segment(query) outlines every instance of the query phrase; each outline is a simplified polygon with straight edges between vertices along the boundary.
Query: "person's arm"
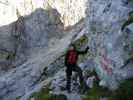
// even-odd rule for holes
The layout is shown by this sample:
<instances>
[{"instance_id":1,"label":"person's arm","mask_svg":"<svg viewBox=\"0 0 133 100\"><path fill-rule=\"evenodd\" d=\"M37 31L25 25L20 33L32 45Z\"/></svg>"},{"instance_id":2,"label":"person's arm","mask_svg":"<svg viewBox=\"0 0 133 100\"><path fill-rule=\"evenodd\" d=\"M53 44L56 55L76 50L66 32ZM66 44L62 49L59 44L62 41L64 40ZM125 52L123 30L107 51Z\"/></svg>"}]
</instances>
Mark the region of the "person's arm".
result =
<instances>
[{"instance_id":1,"label":"person's arm","mask_svg":"<svg viewBox=\"0 0 133 100\"><path fill-rule=\"evenodd\" d=\"M133 62L133 56L130 57L130 58L125 61L123 66L120 68L123 68L129 64L131 62Z\"/></svg>"},{"instance_id":2,"label":"person's arm","mask_svg":"<svg viewBox=\"0 0 133 100\"><path fill-rule=\"evenodd\" d=\"M88 47L84 50L86 51L77 51L78 54L86 54L88 51L89 47Z\"/></svg>"}]
</instances>

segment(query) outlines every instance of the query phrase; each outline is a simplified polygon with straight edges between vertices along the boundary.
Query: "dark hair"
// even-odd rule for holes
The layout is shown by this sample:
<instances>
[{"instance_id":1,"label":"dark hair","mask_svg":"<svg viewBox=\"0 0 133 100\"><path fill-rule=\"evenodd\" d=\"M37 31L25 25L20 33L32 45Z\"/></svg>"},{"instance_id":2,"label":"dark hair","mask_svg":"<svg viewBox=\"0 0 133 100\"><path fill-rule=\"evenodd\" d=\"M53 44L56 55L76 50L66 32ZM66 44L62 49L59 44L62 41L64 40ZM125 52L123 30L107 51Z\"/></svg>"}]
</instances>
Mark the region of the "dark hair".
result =
<instances>
[{"instance_id":1,"label":"dark hair","mask_svg":"<svg viewBox=\"0 0 133 100\"><path fill-rule=\"evenodd\" d=\"M71 46L75 48L74 49L76 48L74 44L72 43L68 46L71 47Z\"/></svg>"}]
</instances>

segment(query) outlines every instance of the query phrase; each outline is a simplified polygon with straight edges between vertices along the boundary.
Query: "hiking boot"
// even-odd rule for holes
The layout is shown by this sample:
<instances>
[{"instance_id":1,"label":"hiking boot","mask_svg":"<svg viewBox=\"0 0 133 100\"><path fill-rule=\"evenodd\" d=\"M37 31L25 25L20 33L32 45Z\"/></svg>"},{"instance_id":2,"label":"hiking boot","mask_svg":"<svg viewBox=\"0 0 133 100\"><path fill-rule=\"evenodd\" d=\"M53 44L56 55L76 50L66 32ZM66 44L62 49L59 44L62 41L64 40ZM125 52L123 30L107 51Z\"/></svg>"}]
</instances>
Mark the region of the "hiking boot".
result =
<instances>
[{"instance_id":1,"label":"hiking boot","mask_svg":"<svg viewBox=\"0 0 133 100\"><path fill-rule=\"evenodd\" d=\"M66 91L67 89L67 88L62 86L61 88L60 86L61 91Z\"/></svg>"},{"instance_id":2,"label":"hiking boot","mask_svg":"<svg viewBox=\"0 0 133 100\"><path fill-rule=\"evenodd\" d=\"M71 93L71 90L65 87L61 87L61 91L67 91L67 93Z\"/></svg>"}]
</instances>

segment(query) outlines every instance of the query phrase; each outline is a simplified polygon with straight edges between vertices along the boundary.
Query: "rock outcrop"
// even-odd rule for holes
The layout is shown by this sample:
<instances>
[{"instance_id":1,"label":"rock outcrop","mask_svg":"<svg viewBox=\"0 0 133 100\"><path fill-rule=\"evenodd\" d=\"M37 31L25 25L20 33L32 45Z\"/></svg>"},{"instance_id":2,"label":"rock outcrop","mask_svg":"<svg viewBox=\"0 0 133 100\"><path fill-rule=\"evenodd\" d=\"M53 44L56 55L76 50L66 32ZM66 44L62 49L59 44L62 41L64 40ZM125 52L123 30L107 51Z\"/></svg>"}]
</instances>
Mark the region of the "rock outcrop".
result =
<instances>
[{"instance_id":1,"label":"rock outcrop","mask_svg":"<svg viewBox=\"0 0 133 100\"><path fill-rule=\"evenodd\" d=\"M27 1L23 0L19 1L15 0L12 1L8 0L4 0L0 1L0 7L1 11L0 14L1 18L0 25L1 26L0 31L0 45L1 43L0 52L1 58L0 65L1 65L0 69L5 70L6 70L12 67L15 67L25 62L31 55L40 51L38 48L46 48L50 46L51 47L52 46L61 39L64 35L68 33L68 29L67 26L71 26L79 22L84 16L85 18L85 8L83 0L73 1L70 0L66 1L60 0L56 1L52 0L34 0L36 1L30 0ZM66 28L67 32L63 32ZM77 6L78 4L78 7L74 7L75 5Z\"/></svg>"},{"instance_id":2,"label":"rock outcrop","mask_svg":"<svg viewBox=\"0 0 133 100\"><path fill-rule=\"evenodd\" d=\"M14 100L19 97L22 100L27 100L28 96L34 92L39 90L42 86L51 83L51 88L55 88L53 92L57 90L61 91L60 86L64 86L65 82L65 77L64 73L65 71L63 62L64 58L64 53L71 42L73 42L85 34L88 38L88 45L90 48L91 53L86 62L83 62L81 65L85 66L89 69L95 69L100 79L99 85L107 87L111 89L116 89L120 81L133 76L132 71L133 73L132 65L133 67L133 23L132 25L133 19L133 4L132 0L55 0L2 0L0 3L0 14L1 18L0 23L1 27L0 28L0 100ZM80 99L80 95L78 93L78 99Z\"/></svg>"},{"instance_id":3,"label":"rock outcrop","mask_svg":"<svg viewBox=\"0 0 133 100\"><path fill-rule=\"evenodd\" d=\"M60 14L54 9L44 10L40 8L39 8L29 15L22 17L20 17L17 21L13 23L8 26L4 26L2 27L6 28L2 33L3 36L9 34L8 40L12 39L12 41L5 41L6 43L10 43L11 45L10 46L6 46L6 44L2 44L2 46L8 47L4 50L11 51L14 53L14 58L12 62L14 68L12 70L12 66L10 63L10 68L9 72L5 72L4 74L1 74L0 81L1 86L2 90L0 94L0 98L4 100L12 99L13 100L17 98L15 97L20 97L25 95L35 87L40 79L40 75L42 75L43 71L47 66L49 70L48 72L52 71L55 72L59 68L54 66L58 64L59 63L55 63L54 65L50 65L52 63L63 54L65 50L70 43L74 38L74 37L78 35L77 33L83 32L82 30L84 25L82 20L79 24L78 24L74 26L72 30L70 29L66 29L68 30L64 31L64 26L60 19ZM53 66L56 68L52 70L52 67ZM7 31L8 27L10 30ZM9 68L5 69L8 70ZM0 39L3 40L3 38ZM5 61L7 60L8 61L6 58Z\"/></svg>"},{"instance_id":4,"label":"rock outcrop","mask_svg":"<svg viewBox=\"0 0 133 100\"><path fill-rule=\"evenodd\" d=\"M124 32L122 29L123 25L127 20L130 15L128 14L133 10L133 6L128 6L133 4L131 3L133 2L126 0L126 4L123 0L116 0L118 1L112 0L88 0L86 14L87 14L86 23L87 28L88 32L88 38L90 38L90 40L89 44L91 47L92 53L93 53L96 64L95 68L100 78L105 81L106 85L113 89L114 88L118 87L114 85L118 84L117 83L116 81L120 81L117 78L116 74L114 74L115 71L119 72L120 69L124 64L129 57L128 53L129 54L132 54L133 48L133 34L130 28L127 32ZM122 75L121 75L117 77L122 77ZM127 72L125 71L125 73L129 73Z\"/></svg>"}]
</instances>

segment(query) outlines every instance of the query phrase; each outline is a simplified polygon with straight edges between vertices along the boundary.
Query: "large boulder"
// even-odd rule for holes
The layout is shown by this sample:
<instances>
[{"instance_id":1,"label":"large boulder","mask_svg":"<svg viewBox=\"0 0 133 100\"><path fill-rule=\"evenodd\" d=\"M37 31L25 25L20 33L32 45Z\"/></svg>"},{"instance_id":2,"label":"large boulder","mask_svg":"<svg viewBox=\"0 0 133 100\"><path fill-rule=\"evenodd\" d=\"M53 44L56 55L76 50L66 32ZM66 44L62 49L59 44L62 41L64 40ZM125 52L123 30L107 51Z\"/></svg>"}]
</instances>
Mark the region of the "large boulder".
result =
<instances>
[{"instance_id":1,"label":"large boulder","mask_svg":"<svg viewBox=\"0 0 133 100\"><path fill-rule=\"evenodd\" d=\"M38 9L37 9L32 13L29 15L24 17L22 16L19 17L17 21L14 22L9 25L1 27L0 30L0 36L1 34L0 40L0 44L1 44L0 48L1 60L0 58L2 68L7 65L8 66L14 66L14 67L23 63L27 58L28 57L36 52L41 48L47 48L50 44L51 46L51 40L55 39L57 41L64 36L63 32L64 26L60 19L60 15L57 10L53 9L48 10L44 10L40 8ZM6 68L4 69L10 69L8 68L10 67Z\"/></svg>"},{"instance_id":2,"label":"large boulder","mask_svg":"<svg viewBox=\"0 0 133 100\"><path fill-rule=\"evenodd\" d=\"M125 23L128 18L129 14L132 10L132 7L130 6L125 5L125 3L121 0L97 0L88 0L88 3L86 3L87 7L86 12L87 17L86 20L86 24L88 33L88 37L90 41L88 45L90 45L92 53L93 53L96 65L95 68L101 80L104 80L106 84L109 88L114 89L117 87L117 81L119 81L115 76L114 71L121 68L124 64L125 63L127 58L128 58L128 53L132 51L133 50L132 45L133 45L132 38L133 34L131 33L123 32L122 28L124 23ZM124 49L127 44L130 48L126 48L126 53Z\"/></svg>"}]
</instances>

